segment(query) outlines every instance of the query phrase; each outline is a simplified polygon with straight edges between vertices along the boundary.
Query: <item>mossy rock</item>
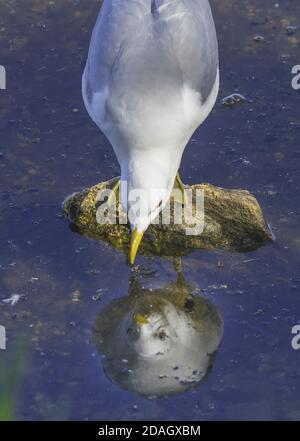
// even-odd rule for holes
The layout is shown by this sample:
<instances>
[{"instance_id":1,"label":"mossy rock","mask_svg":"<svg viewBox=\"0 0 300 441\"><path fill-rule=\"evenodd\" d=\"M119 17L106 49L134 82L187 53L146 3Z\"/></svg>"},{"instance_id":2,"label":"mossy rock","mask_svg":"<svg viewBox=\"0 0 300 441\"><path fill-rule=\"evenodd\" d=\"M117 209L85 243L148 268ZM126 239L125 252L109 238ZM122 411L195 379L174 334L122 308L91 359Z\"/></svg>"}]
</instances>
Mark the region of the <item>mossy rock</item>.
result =
<instances>
[{"instance_id":1,"label":"mossy rock","mask_svg":"<svg viewBox=\"0 0 300 441\"><path fill-rule=\"evenodd\" d=\"M273 240L273 236L267 224L262 211L256 198L246 190L223 189L209 184L197 184L186 188L194 191L198 189L204 191L204 228L202 233L198 235L186 235L186 229L191 227L195 215L193 211L194 207L188 210L183 223L179 225L174 223L174 206L179 202L171 202L171 225L165 225L160 222L150 226L146 232L140 247L139 252L146 255L175 256L187 255L192 249L219 249L233 251L252 251ZM118 178L100 183L92 187L71 195L66 199L63 205L64 212L73 230L83 235L105 241L122 251L128 252L130 239L130 228L128 224L101 224L97 222L96 214L101 198L101 194L114 186ZM118 202L116 208L117 221L126 222L126 216Z\"/></svg>"}]
</instances>

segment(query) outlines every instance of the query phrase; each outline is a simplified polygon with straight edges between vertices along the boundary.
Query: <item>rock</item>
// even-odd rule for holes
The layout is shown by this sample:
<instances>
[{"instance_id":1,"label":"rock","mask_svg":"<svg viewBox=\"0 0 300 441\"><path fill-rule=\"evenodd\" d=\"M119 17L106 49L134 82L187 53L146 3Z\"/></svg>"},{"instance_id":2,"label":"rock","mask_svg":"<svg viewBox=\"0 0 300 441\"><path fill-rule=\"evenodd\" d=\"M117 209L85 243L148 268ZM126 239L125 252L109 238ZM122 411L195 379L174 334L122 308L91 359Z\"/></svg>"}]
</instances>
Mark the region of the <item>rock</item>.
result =
<instances>
[{"instance_id":1,"label":"rock","mask_svg":"<svg viewBox=\"0 0 300 441\"><path fill-rule=\"evenodd\" d=\"M244 103L248 100L241 94L237 93L234 93L226 97L222 100L222 105L225 107L233 107L242 103Z\"/></svg>"},{"instance_id":2,"label":"rock","mask_svg":"<svg viewBox=\"0 0 300 441\"><path fill-rule=\"evenodd\" d=\"M195 224L192 211L195 207L195 196L193 200L193 207L188 209L183 223L179 225L174 224L174 210L182 206L176 202L171 202L171 222L168 226L161 223L150 226L146 232L138 252L147 255L180 256L188 254L192 249L220 249L234 251L251 251L273 240L272 234L266 222L261 209L255 197L245 190L235 190L219 188L209 184L197 184L190 187L186 186L186 190L202 190L204 194L204 228L202 234L192 235L187 235L185 230ZM71 225L72 230L86 236L106 241L121 251L129 252L130 229L128 224L98 224L96 217L96 212L100 205L101 196L107 189L111 189L117 181L117 177L109 181L100 183L92 187L71 195L63 203L64 212ZM126 216L118 202L116 212L118 221L126 222ZM196 215L196 221L201 222L201 213Z\"/></svg>"}]
</instances>

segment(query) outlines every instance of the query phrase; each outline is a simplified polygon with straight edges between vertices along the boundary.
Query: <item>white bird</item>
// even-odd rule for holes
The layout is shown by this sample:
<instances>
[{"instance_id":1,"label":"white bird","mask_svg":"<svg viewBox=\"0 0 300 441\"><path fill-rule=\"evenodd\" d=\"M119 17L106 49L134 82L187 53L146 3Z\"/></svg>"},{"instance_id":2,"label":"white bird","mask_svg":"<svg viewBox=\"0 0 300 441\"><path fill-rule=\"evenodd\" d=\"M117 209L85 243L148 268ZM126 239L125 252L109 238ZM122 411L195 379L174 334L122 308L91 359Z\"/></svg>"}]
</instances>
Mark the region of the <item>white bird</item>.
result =
<instances>
[{"instance_id":1,"label":"white bird","mask_svg":"<svg viewBox=\"0 0 300 441\"><path fill-rule=\"evenodd\" d=\"M208 0L104 0L93 32L82 82L83 96L88 113L111 143L121 168L121 181L113 190L121 192L122 207L128 210L132 233L130 260L133 263L144 232L165 206L175 184L183 189L178 173L183 152L194 131L207 118L215 103L219 88L218 46L213 18ZM146 196L139 201L140 209L136 215L135 202L130 196L134 190L142 190ZM153 194L152 189L164 190Z\"/></svg>"},{"instance_id":2,"label":"white bird","mask_svg":"<svg viewBox=\"0 0 300 441\"><path fill-rule=\"evenodd\" d=\"M162 397L177 393L181 393L199 384L205 377L212 366L217 351L223 337L223 319L215 306L202 297L193 295L191 288L185 281L181 272L176 282L157 288L151 282L151 290L140 286L141 279L131 278L128 296L116 299L102 311L96 320L94 327L94 340L102 357L104 372L113 382L124 388L147 397L152 396Z\"/></svg>"}]
</instances>

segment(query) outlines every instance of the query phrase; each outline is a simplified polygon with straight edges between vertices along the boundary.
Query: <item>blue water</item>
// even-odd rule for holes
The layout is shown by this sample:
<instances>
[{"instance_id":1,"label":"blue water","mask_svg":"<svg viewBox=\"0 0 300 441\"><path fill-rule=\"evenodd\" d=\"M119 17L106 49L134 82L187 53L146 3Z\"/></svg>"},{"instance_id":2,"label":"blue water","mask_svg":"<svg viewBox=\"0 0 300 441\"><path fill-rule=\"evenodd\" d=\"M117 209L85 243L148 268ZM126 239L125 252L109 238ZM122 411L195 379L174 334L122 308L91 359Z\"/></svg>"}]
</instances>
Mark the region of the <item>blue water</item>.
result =
<instances>
[{"instance_id":1,"label":"blue water","mask_svg":"<svg viewBox=\"0 0 300 441\"><path fill-rule=\"evenodd\" d=\"M182 259L186 282L194 285L194 295L205 299L223 316L224 336L205 379L191 390L165 398L145 398L111 381L108 373L103 371L104 355L95 342L94 324L105 308L109 308L113 301L127 295L132 275L124 254L103 243L73 233L61 215L61 202L70 193L118 175L118 165L109 145L85 112L81 97L80 82L92 28L101 2L93 0L55 2L26 0L22 2L0 0L0 62L7 70L7 91L0 90L0 325L5 326L7 334L7 351L0 351L0 397L13 396L11 418L21 420L75 419L106 420L171 420L300 419L300 352L291 349L292 327L300 322L300 201L299 197L300 157L299 92L291 88L291 68L300 62L300 8L298 0L266 1L211 0L219 38L221 65L221 88L217 105L208 120L193 137L185 153L182 165L182 178L186 183L209 182L223 187L248 189L257 197L276 236L274 243L247 254L197 250ZM147 258L140 256L138 274L143 288L163 288L178 278L172 261L156 257ZM248 100L231 108L222 106L222 98L234 92L242 93ZM21 297L14 307L2 301L16 294ZM20 369L7 380L17 363Z\"/></svg>"}]
</instances>

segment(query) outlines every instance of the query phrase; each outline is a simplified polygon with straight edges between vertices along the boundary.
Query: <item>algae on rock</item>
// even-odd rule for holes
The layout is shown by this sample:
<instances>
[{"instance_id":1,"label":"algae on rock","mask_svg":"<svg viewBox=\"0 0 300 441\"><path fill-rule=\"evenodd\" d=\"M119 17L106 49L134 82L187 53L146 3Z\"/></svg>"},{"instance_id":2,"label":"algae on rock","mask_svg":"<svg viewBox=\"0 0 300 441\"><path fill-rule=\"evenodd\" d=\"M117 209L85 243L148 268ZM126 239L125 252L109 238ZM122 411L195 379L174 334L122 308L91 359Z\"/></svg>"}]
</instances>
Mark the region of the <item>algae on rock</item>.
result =
<instances>
[{"instance_id":1,"label":"algae on rock","mask_svg":"<svg viewBox=\"0 0 300 441\"><path fill-rule=\"evenodd\" d=\"M204 228L201 234L195 235L186 235L186 229L191 227L201 214L195 213L194 206L187 210L183 223L179 224L174 223L174 204L179 203L171 201L171 222L168 226L160 222L149 227L142 241L139 252L148 255L179 256L184 255L194 249L221 249L235 251L251 251L273 240L272 234L266 222L262 211L255 197L245 190L236 190L219 188L209 184L197 184L186 188L193 191L202 190L204 194ZM74 231L87 236L105 241L123 251L128 251L130 239L130 228L126 221L126 216L117 200L115 215L122 223L110 224L98 224L96 215L99 203L104 192L113 187L117 178L103 182L68 197L63 204L64 211Z\"/></svg>"}]
</instances>

